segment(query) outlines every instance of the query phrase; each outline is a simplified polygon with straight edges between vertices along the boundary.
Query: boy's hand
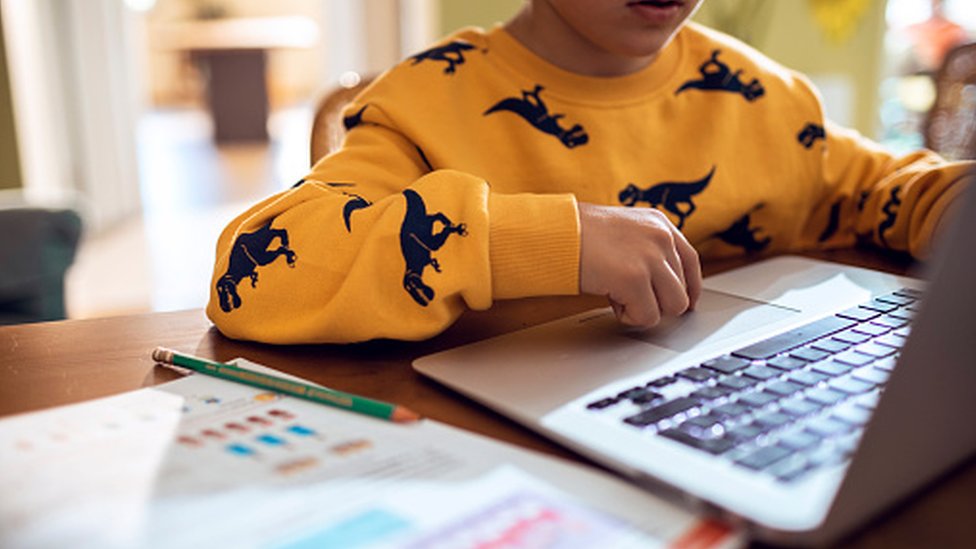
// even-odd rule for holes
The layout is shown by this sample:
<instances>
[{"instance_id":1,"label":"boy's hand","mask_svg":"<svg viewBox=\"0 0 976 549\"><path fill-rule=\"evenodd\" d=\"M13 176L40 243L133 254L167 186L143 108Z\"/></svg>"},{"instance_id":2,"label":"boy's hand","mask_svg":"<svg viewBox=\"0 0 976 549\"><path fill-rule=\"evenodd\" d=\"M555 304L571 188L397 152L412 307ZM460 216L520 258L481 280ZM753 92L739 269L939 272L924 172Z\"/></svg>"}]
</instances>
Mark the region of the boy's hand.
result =
<instances>
[{"instance_id":1,"label":"boy's hand","mask_svg":"<svg viewBox=\"0 0 976 549\"><path fill-rule=\"evenodd\" d=\"M620 323L647 329L657 324L663 316L677 316L694 307L702 289L701 270L698 254L685 238L663 214L655 209L601 206L580 202L579 211L581 232L580 287L582 293L607 296Z\"/></svg>"}]
</instances>

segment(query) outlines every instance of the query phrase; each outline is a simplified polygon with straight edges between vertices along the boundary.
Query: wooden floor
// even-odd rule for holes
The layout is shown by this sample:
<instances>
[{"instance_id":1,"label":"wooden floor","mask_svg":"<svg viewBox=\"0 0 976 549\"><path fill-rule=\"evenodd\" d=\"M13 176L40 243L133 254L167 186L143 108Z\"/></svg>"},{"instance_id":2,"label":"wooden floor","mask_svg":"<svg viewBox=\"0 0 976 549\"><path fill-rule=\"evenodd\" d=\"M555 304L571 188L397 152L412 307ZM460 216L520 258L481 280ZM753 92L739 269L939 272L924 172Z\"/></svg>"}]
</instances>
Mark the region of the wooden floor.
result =
<instances>
[{"instance_id":1,"label":"wooden floor","mask_svg":"<svg viewBox=\"0 0 976 549\"><path fill-rule=\"evenodd\" d=\"M85 318L154 311L164 311L203 307L207 300L216 240L223 226L253 203L289 186L306 174L308 168L307 143L312 111L305 105L275 112L269 121L270 142L216 146L211 139L212 127L206 112L195 110L155 111L145 116L138 129L138 145L142 214L101 233L85 237L66 281L66 298L69 318Z\"/></svg>"}]
</instances>

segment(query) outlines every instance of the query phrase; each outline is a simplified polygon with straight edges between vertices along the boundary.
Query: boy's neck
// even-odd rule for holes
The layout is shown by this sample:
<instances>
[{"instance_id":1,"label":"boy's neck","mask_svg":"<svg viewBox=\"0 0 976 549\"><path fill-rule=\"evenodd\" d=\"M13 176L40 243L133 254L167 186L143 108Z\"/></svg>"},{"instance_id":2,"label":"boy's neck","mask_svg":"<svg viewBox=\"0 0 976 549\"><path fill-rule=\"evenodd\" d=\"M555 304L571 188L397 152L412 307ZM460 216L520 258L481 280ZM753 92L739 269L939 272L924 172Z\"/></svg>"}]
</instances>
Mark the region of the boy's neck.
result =
<instances>
[{"instance_id":1,"label":"boy's neck","mask_svg":"<svg viewBox=\"0 0 976 549\"><path fill-rule=\"evenodd\" d=\"M545 2L529 3L512 19L504 25L505 30L532 52L554 65L567 71L587 76L606 77L622 76L634 73L650 65L657 57L660 51L645 57L632 57L615 54L595 47L584 37L563 21L558 14L544 8Z\"/></svg>"}]
</instances>

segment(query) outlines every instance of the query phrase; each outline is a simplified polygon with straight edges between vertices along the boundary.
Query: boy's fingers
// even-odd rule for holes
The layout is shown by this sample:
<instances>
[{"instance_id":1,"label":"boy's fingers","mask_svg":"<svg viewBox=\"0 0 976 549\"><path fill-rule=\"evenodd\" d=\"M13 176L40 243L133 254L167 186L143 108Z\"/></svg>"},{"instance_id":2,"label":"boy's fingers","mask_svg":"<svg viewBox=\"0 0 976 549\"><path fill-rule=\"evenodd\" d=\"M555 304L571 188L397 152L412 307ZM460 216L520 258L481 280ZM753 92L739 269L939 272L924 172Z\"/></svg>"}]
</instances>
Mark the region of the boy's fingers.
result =
<instances>
[{"instance_id":1,"label":"boy's fingers","mask_svg":"<svg viewBox=\"0 0 976 549\"><path fill-rule=\"evenodd\" d=\"M653 278L652 283L656 299L661 315L676 316L685 312L690 304L690 299L687 293L685 285L676 272L672 271L667 265L662 265Z\"/></svg>"},{"instance_id":2,"label":"boy's fingers","mask_svg":"<svg viewBox=\"0 0 976 549\"><path fill-rule=\"evenodd\" d=\"M680 232L674 235L674 244L665 250L665 259L667 264L673 273L678 279L683 289L686 285L685 274L685 270L678 246L678 242L680 237Z\"/></svg>"},{"instance_id":3,"label":"boy's fingers","mask_svg":"<svg viewBox=\"0 0 976 549\"><path fill-rule=\"evenodd\" d=\"M676 246L677 252L681 258L681 262L684 276L684 281L689 301L689 308L693 309L701 294L703 284L700 260L697 252L691 244L681 235L676 238Z\"/></svg>"},{"instance_id":4,"label":"boy's fingers","mask_svg":"<svg viewBox=\"0 0 976 549\"><path fill-rule=\"evenodd\" d=\"M618 297L611 297L611 300L621 304L621 313L618 317L622 323L637 327L646 328L656 325L660 320L660 312L658 303L651 285L651 280L647 280L646 284L635 287L628 288Z\"/></svg>"}]
</instances>

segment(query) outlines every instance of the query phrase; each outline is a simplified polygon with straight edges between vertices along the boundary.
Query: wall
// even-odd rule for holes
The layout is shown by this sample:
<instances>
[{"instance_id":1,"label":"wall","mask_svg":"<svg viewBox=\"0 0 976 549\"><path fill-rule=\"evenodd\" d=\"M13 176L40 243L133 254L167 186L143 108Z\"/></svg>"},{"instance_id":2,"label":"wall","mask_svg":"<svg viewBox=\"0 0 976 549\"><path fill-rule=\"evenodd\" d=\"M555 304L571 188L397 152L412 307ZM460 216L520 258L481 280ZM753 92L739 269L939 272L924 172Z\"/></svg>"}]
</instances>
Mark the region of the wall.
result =
<instances>
[{"instance_id":1,"label":"wall","mask_svg":"<svg viewBox=\"0 0 976 549\"><path fill-rule=\"evenodd\" d=\"M23 187L13 110L9 75L7 66L6 47L4 39L2 14L0 17L0 189L15 189Z\"/></svg>"},{"instance_id":2,"label":"wall","mask_svg":"<svg viewBox=\"0 0 976 549\"><path fill-rule=\"evenodd\" d=\"M848 39L838 42L830 40L815 23L810 0L753 0L752 5L762 6L751 11L745 9L749 1L728 2L721 0L705 1L696 19L744 39L777 61L811 77L825 97L828 116L840 123L853 127L869 137L877 134L879 101L878 88L883 61L883 43L885 28L885 0L867 0L867 5ZM737 8L741 11L738 18L730 11Z\"/></svg>"},{"instance_id":3,"label":"wall","mask_svg":"<svg viewBox=\"0 0 976 549\"><path fill-rule=\"evenodd\" d=\"M439 10L440 26L440 35L446 35L464 26L478 26L486 29L498 22L503 22L509 19L523 4L523 0L501 0L479 1L455 0L441 0Z\"/></svg>"}]
</instances>

